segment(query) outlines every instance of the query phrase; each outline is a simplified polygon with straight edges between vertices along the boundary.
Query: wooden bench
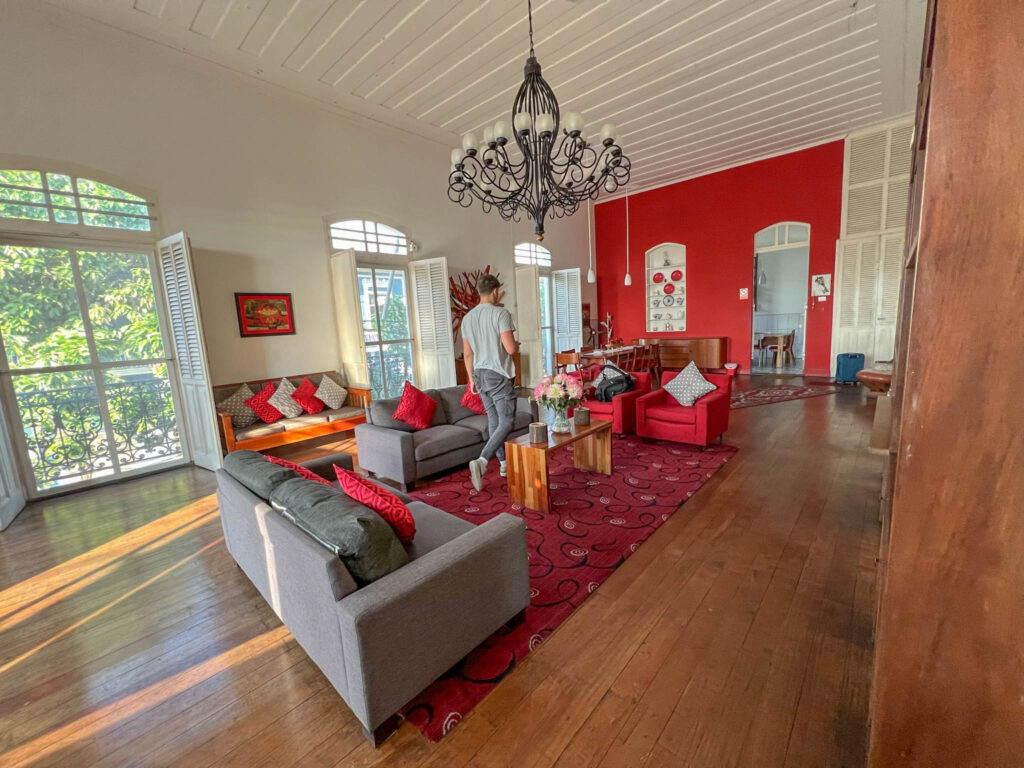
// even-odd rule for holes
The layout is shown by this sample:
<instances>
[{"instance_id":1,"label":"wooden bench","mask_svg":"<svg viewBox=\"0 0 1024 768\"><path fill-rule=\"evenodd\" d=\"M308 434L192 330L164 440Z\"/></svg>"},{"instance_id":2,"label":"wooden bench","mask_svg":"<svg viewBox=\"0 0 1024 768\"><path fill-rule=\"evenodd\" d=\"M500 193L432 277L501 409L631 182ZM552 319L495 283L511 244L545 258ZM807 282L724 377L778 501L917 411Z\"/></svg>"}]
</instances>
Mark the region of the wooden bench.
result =
<instances>
[{"instance_id":1,"label":"wooden bench","mask_svg":"<svg viewBox=\"0 0 1024 768\"><path fill-rule=\"evenodd\" d=\"M218 412L221 434L226 452L245 449L259 451L283 445L291 444L327 435L353 430L355 426L366 421L365 410L371 403L371 389L342 384L348 392L348 397L342 408L335 411L325 411L329 419L300 426L288 425L281 431L249 437L237 437L230 414ZM214 398L216 403L228 396L244 383L255 393L261 390L268 382L276 385L280 380L280 376L273 379L232 383L213 387ZM296 386L306 377L317 385L323 376L329 375L341 384L342 378L335 370L286 377ZM317 415L303 415L292 419L282 419L280 423L315 419ZM331 413L350 411L339 418L331 419ZM238 431L244 435L245 429ZM253 426L263 423L258 421Z\"/></svg>"}]
</instances>

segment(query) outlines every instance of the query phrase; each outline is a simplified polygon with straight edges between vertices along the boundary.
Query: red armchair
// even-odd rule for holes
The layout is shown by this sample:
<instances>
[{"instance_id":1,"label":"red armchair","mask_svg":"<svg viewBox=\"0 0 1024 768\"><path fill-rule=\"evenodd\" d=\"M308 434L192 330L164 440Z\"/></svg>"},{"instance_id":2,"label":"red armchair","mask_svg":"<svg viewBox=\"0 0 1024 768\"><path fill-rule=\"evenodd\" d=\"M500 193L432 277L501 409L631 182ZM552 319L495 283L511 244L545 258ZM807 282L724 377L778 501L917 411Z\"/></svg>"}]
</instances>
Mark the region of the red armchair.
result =
<instances>
[{"instance_id":1,"label":"red armchair","mask_svg":"<svg viewBox=\"0 0 1024 768\"><path fill-rule=\"evenodd\" d=\"M618 434L634 433L636 429L636 404L640 398L651 391L651 375L646 372L632 372L631 375L636 382L634 390L615 396L610 403L598 401L594 397L592 388L587 388L587 399L583 405L591 410L591 419L612 422L612 432Z\"/></svg>"},{"instance_id":2,"label":"red armchair","mask_svg":"<svg viewBox=\"0 0 1024 768\"><path fill-rule=\"evenodd\" d=\"M702 397L691 407L683 407L663 387L678 374L674 371L666 371L661 376L662 388L638 398L636 402L636 432L642 437L707 446L726 431L729 419L731 379L727 374L701 372L709 382L717 386L717 390Z\"/></svg>"}]
</instances>

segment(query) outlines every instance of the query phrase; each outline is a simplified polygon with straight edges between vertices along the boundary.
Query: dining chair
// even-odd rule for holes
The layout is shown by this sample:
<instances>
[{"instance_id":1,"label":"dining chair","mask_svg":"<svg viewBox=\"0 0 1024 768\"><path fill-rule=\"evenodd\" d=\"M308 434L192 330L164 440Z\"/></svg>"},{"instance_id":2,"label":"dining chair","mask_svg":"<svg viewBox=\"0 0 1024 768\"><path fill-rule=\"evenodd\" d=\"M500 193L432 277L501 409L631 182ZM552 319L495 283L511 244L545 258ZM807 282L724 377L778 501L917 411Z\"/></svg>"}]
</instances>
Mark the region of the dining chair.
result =
<instances>
[{"instance_id":1,"label":"dining chair","mask_svg":"<svg viewBox=\"0 0 1024 768\"><path fill-rule=\"evenodd\" d=\"M589 381L593 378L589 369L582 366L581 353L571 350L555 354L555 370L556 374L577 375L581 381ZM570 366L574 369L570 371Z\"/></svg>"}]
</instances>

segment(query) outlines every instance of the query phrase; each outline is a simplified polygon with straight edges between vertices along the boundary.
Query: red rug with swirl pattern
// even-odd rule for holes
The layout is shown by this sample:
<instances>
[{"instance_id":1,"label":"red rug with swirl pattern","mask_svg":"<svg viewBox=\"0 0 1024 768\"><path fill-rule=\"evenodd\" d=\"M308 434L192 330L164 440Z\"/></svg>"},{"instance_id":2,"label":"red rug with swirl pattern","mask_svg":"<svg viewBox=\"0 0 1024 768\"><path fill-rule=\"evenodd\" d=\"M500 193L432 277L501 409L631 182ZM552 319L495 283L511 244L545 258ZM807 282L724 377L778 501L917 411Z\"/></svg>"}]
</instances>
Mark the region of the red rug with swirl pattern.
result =
<instances>
[{"instance_id":1,"label":"red rug with swirl pattern","mask_svg":"<svg viewBox=\"0 0 1024 768\"><path fill-rule=\"evenodd\" d=\"M439 740L574 611L650 535L736 453L737 448L716 444L703 451L697 447L664 442L644 443L634 436L616 436L613 440L613 475L607 476L574 469L570 448L552 454L549 476L553 512L547 515L510 504L505 480L498 475L497 461L491 461L483 492L474 492L466 469L425 485L411 494L418 499L477 524L505 511L526 520L532 598L523 623L513 630L499 630L407 706L402 713L432 741Z\"/></svg>"},{"instance_id":2,"label":"red rug with swirl pattern","mask_svg":"<svg viewBox=\"0 0 1024 768\"><path fill-rule=\"evenodd\" d=\"M735 409L762 405L833 394L839 391L842 385L828 384L794 385L779 384L771 386L732 391L730 407Z\"/></svg>"}]
</instances>

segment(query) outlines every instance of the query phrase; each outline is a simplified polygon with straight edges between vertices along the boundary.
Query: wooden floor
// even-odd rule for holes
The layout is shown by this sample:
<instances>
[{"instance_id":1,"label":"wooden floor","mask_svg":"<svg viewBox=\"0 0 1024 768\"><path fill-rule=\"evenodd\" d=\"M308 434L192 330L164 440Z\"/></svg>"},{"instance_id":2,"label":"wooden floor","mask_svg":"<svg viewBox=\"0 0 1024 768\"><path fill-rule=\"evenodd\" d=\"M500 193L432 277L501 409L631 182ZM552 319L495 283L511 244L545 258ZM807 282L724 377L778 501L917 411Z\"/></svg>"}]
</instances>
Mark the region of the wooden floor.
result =
<instances>
[{"instance_id":1,"label":"wooden floor","mask_svg":"<svg viewBox=\"0 0 1024 768\"><path fill-rule=\"evenodd\" d=\"M727 439L741 451L441 743L432 745L407 723L377 752L367 746L354 717L223 549L212 474L189 468L33 505L0 538L0 766L433 766L445 768L464 766L860 766L864 764L873 613L880 459L866 452L873 404L853 388L828 396L733 411ZM762 375L755 385L775 383Z\"/></svg>"}]
</instances>

